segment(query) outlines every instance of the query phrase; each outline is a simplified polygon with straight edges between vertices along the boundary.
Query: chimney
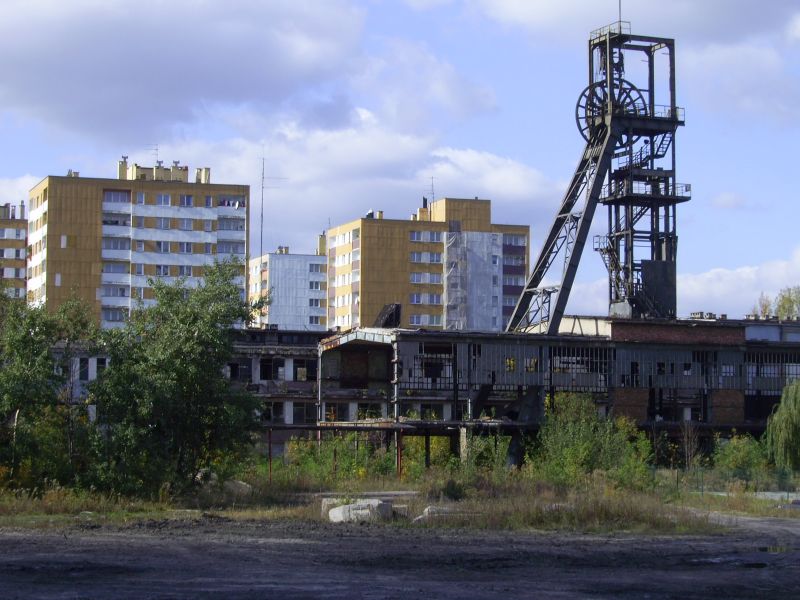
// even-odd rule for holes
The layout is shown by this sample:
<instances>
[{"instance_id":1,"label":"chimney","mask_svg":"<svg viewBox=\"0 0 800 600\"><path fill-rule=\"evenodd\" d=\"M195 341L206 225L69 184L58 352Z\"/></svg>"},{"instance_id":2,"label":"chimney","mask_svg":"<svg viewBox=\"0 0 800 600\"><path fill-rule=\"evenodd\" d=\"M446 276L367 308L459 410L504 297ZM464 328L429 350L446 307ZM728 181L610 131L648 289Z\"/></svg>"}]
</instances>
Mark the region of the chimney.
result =
<instances>
[{"instance_id":1,"label":"chimney","mask_svg":"<svg viewBox=\"0 0 800 600\"><path fill-rule=\"evenodd\" d=\"M118 161L118 179L123 180L128 178L128 166L127 162L128 156L122 155L121 161Z\"/></svg>"},{"instance_id":2,"label":"chimney","mask_svg":"<svg viewBox=\"0 0 800 600\"><path fill-rule=\"evenodd\" d=\"M19 213L19 218L21 219L25 219L25 204L24 200L20 202Z\"/></svg>"},{"instance_id":3,"label":"chimney","mask_svg":"<svg viewBox=\"0 0 800 600\"><path fill-rule=\"evenodd\" d=\"M422 208L427 208L428 206L428 201L427 197L423 197L422 200Z\"/></svg>"}]
</instances>

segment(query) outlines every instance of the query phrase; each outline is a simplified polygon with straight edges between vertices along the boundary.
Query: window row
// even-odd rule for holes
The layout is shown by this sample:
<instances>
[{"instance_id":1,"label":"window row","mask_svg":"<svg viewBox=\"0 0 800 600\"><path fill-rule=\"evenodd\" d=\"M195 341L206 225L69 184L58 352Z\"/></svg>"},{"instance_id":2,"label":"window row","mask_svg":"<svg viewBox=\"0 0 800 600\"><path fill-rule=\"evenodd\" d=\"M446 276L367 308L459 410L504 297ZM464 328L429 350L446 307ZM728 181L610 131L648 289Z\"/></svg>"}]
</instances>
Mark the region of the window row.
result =
<instances>
[{"instance_id":1,"label":"window row","mask_svg":"<svg viewBox=\"0 0 800 600\"><path fill-rule=\"evenodd\" d=\"M442 326L442 314L411 314L409 317L409 321L410 325L423 326Z\"/></svg>"},{"instance_id":2,"label":"window row","mask_svg":"<svg viewBox=\"0 0 800 600\"><path fill-rule=\"evenodd\" d=\"M442 273L438 272L434 273L424 272L412 272L410 275L410 282L420 284L442 284Z\"/></svg>"},{"instance_id":3,"label":"window row","mask_svg":"<svg viewBox=\"0 0 800 600\"><path fill-rule=\"evenodd\" d=\"M431 242L440 243L442 240L442 232L438 231L409 231L409 237L410 241L415 242Z\"/></svg>"},{"instance_id":4,"label":"window row","mask_svg":"<svg viewBox=\"0 0 800 600\"><path fill-rule=\"evenodd\" d=\"M178 207L200 207L211 208L215 206L222 207L246 207L246 198L241 195L219 195L215 204L213 196L207 195L201 200L196 201L192 194L178 194L175 200ZM131 203L131 192L127 190L103 190L103 201L109 203ZM155 193L154 198L154 204L160 206L172 206L174 201L171 193ZM146 192L138 191L135 196L135 204L146 205Z\"/></svg>"},{"instance_id":5,"label":"window row","mask_svg":"<svg viewBox=\"0 0 800 600\"><path fill-rule=\"evenodd\" d=\"M438 293L412 293L409 297L410 304L429 304L438 305L442 304L442 294Z\"/></svg>"},{"instance_id":6,"label":"window row","mask_svg":"<svg viewBox=\"0 0 800 600\"><path fill-rule=\"evenodd\" d=\"M442 263L442 253L438 252L411 252L409 260L413 263L425 263L438 264Z\"/></svg>"}]
</instances>

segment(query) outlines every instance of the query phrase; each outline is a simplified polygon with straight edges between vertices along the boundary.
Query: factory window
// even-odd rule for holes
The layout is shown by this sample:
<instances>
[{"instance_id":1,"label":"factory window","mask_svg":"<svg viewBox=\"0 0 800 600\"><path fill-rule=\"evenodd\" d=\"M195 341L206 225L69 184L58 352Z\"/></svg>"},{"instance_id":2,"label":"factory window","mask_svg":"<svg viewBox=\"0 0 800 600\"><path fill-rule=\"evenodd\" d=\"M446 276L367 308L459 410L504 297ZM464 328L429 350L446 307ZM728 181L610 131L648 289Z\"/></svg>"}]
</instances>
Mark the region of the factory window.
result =
<instances>
[{"instance_id":1,"label":"factory window","mask_svg":"<svg viewBox=\"0 0 800 600\"><path fill-rule=\"evenodd\" d=\"M374 419L382 417L382 411L380 403L358 403L357 407L358 409L358 419Z\"/></svg>"},{"instance_id":2,"label":"factory window","mask_svg":"<svg viewBox=\"0 0 800 600\"><path fill-rule=\"evenodd\" d=\"M156 205L163 206L171 206L171 198L170 194L156 194Z\"/></svg>"},{"instance_id":3,"label":"factory window","mask_svg":"<svg viewBox=\"0 0 800 600\"><path fill-rule=\"evenodd\" d=\"M538 358L528 357L524 359L525 365L525 371L530 373L533 372L538 372Z\"/></svg>"},{"instance_id":4,"label":"factory window","mask_svg":"<svg viewBox=\"0 0 800 600\"><path fill-rule=\"evenodd\" d=\"M79 381L89 381L89 359L85 357L81 357L79 360Z\"/></svg>"},{"instance_id":5,"label":"factory window","mask_svg":"<svg viewBox=\"0 0 800 600\"><path fill-rule=\"evenodd\" d=\"M442 406L440 405L430 404L424 403L420 405L420 417L425 420L442 420Z\"/></svg>"},{"instance_id":6,"label":"factory window","mask_svg":"<svg viewBox=\"0 0 800 600\"><path fill-rule=\"evenodd\" d=\"M317 377L317 359L303 359L295 358L293 362L293 373L295 381L316 381Z\"/></svg>"},{"instance_id":7,"label":"factory window","mask_svg":"<svg viewBox=\"0 0 800 600\"><path fill-rule=\"evenodd\" d=\"M260 377L262 381L285 380L285 375L284 369L285 362L283 358L279 357L267 357L260 360Z\"/></svg>"},{"instance_id":8,"label":"factory window","mask_svg":"<svg viewBox=\"0 0 800 600\"><path fill-rule=\"evenodd\" d=\"M182 207L193 207L193 196L191 195L181 194L179 198L179 205Z\"/></svg>"},{"instance_id":9,"label":"factory window","mask_svg":"<svg viewBox=\"0 0 800 600\"><path fill-rule=\"evenodd\" d=\"M264 405L261 417L263 421L270 422L284 422L284 402L266 402Z\"/></svg>"},{"instance_id":10,"label":"factory window","mask_svg":"<svg viewBox=\"0 0 800 600\"><path fill-rule=\"evenodd\" d=\"M506 357L505 360L505 370L508 372L515 372L516 370L516 358L512 357Z\"/></svg>"},{"instance_id":11,"label":"factory window","mask_svg":"<svg viewBox=\"0 0 800 600\"><path fill-rule=\"evenodd\" d=\"M293 423L298 424L305 424L316 423L317 419L317 408L315 403L309 403L295 402L293 406Z\"/></svg>"},{"instance_id":12,"label":"factory window","mask_svg":"<svg viewBox=\"0 0 800 600\"><path fill-rule=\"evenodd\" d=\"M349 420L349 403L345 402L325 402L325 420L330 422L343 421Z\"/></svg>"}]
</instances>

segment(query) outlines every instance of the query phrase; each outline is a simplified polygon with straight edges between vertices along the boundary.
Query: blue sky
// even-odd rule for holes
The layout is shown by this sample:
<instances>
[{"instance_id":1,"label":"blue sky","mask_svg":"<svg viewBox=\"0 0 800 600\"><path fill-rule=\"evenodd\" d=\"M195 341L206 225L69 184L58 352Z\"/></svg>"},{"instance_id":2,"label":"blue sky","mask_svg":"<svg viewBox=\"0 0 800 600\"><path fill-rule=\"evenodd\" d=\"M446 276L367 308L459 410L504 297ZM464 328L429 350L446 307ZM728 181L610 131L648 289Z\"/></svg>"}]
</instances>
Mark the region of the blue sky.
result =
<instances>
[{"instance_id":1,"label":"blue sky","mask_svg":"<svg viewBox=\"0 0 800 600\"><path fill-rule=\"evenodd\" d=\"M264 251L288 244L296 252L312 251L317 233L376 208L391 218L407 218L434 184L436 195L492 198L495 222L531 224L535 254L583 147L574 122L574 105L586 82L586 42L589 31L617 19L617 0L419 0L215 1L4 0L0 6L0 140L0 201L19 201L42 176L76 170L87 176L113 177L115 163L123 153L141 164L153 164L155 143L162 160L212 168L212 181L251 184L253 226L258 224L261 157L266 159L269 180L265 203ZM678 181L693 184L693 200L679 208L679 313L703 310L740 316L749 311L761 291L774 295L781 287L800 284L800 244L797 229L796 142L800 134L800 3L788 0L626 0L622 12L636 33L676 38L678 103L686 108L686 126L678 133ZM568 312L604 314L607 280L599 256L586 250ZM251 250L257 253L259 235L253 230Z\"/></svg>"}]
</instances>

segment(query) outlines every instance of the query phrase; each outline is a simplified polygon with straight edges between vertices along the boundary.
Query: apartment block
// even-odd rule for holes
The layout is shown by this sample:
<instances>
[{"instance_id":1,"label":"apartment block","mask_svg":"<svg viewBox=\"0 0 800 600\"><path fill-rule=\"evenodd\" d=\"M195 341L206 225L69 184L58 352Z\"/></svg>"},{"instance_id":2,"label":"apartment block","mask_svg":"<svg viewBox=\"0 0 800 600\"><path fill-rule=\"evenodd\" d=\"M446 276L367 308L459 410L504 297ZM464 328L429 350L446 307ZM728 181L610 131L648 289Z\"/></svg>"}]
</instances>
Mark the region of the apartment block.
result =
<instances>
[{"instance_id":1,"label":"apartment block","mask_svg":"<svg viewBox=\"0 0 800 600\"><path fill-rule=\"evenodd\" d=\"M255 327L289 330L324 331L327 329L326 298L327 263L324 246L324 236L321 236L320 245L317 254L289 254L289 246L279 246L276 252L267 253L260 257L251 259L249 263L249 299L253 301L268 295L271 300L254 322Z\"/></svg>"},{"instance_id":2,"label":"apartment block","mask_svg":"<svg viewBox=\"0 0 800 600\"><path fill-rule=\"evenodd\" d=\"M395 304L401 307L401 326L416 328L499 331L510 317L527 275L530 237L529 226L492 224L490 200L443 198L428 205L426 198L409 220L384 219L382 211L370 211L365 217L330 229L327 233L328 265L328 323L330 327L349 328L372 325L385 306Z\"/></svg>"},{"instance_id":3,"label":"apartment block","mask_svg":"<svg viewBox=\"0 0 800 600\"><path fill-rule=\"evenodd\" d=\"M18 206L7 203L0 206L0 280L3 291L9 296L15 298L25 298L26 292L26 269L27 223L25 216L25 205L22 201Z\"/></svg>"},{"instance_id":4,"label":"apartment block","mask_svg":"<svg viewBox=\"0 0 800 600\"><path fill-rule=\"evenodd\" d=\"M148 280L160 277L168 282L184 277L188 286L196 286L203 280L204 270L216 261L234 258L242 262L242 271L238 283L245 298L247 268L249 185L210 184L210 168L197 168L194 181L189 181L189 168L176 162L167 168L159 161L154 168L127 163L127 156L118 162L117 179L86 178L71 170L66 176L47 176L29 192L30 213L28 222L27 297L31 304L43 304L52 310L74 293L88 303L103 327L120 326L128 313L140 300L146 305L155 301Z\"/></svg>"}]
</instances>

